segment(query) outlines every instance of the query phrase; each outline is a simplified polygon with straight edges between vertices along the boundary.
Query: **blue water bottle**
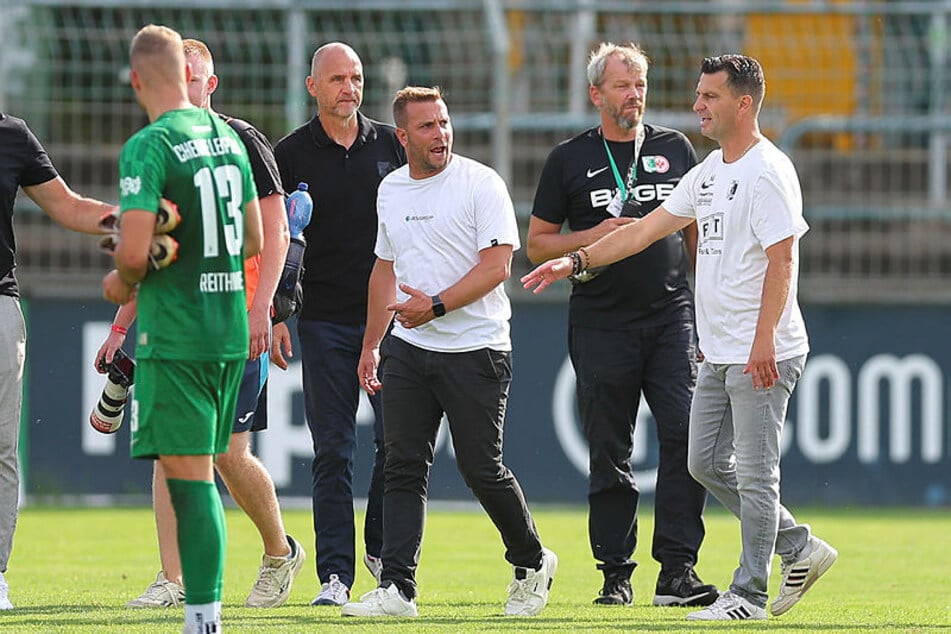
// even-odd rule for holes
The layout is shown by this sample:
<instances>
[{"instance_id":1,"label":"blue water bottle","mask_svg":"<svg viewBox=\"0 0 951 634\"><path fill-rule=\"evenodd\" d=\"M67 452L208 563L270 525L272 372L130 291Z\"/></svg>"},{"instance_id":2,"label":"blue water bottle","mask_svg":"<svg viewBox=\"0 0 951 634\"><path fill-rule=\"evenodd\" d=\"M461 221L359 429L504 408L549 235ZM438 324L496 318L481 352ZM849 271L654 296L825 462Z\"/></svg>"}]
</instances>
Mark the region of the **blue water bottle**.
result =
<instances>
[{"instance_id":1,"label":"blue water bottle","mask_svg":"<svg viewBox=\"0 0 951 634\"><path fill-rule=\"evenodd\" d=\"M308 183L300 182L296 190L286 199L286 207L291 238L297 238L302 237L303 230L307 227L311 219L313 210L313 201L308 191Z\"/></svg>"},{"instance_id":2,"label":"blue water bottle","mask_svg":"<svg viewBox=\"0 0 951 634\"><path fill-rule=\"evenodd\" d=\"M308 191L308 184L301 182L298 187L286 200L286 208L290 237L290 241L281 277L273 299L274 314L272 320L275 324L283 321L299 311L302 295L300 281L303 270L302 264L306 243L303 232L310 222L313 211L313 201Z\"/></svg>"}]
</instances>

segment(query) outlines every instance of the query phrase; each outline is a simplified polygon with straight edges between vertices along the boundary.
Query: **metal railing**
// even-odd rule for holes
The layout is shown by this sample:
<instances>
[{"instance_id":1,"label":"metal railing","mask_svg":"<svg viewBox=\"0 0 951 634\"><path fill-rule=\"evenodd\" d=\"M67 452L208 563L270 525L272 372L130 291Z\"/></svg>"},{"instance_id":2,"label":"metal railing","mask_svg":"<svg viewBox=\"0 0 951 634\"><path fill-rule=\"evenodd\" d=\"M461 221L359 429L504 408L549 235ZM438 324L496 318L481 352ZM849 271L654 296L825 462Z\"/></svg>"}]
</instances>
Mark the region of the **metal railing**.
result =
<instances>
[{"instance_id":1,"label":"metal railing","mask_svg":"<svg viewBox=\"0 0 951 634\"><path fill-rule=\"evenodd\" d=\"M816 301L951 301L942 284L951 271L947 248L951 209L948 199L949 25L951 2L888 2L711 0L702 2L615 0L279 0L268 4L246 0L24 0L0 9L0 108L28 119L70 185L85 194L115 201L116 157L123 142L146 121L126 84L128 40L143 23L163 23L207 42L214 53L221 85L215 96L215 108L250 120L275 141L311 116L315 107L303 87L313 49L325 41L346 40L362 55L367 81L363 112L388 121L391 95L404 84L440 85L445 90L456 131L455 151L491 164L505 177L525 225L542 165L551 147L598 121L588 99L584 69L587 53L600 41L639 41L652 59L647 119L685 131L703 156L714 146L700 135L690 108L702 57L739 50L763 61L769 86L761 120L765 132L793 154L802 180L810 231L803 243L802 297ZM21 195L16 219L20 276L25 292L50 295L98 295L98 282L109 261L95 252L95 239L71 234L56 226ZM523 255L517 256L516 274L528 267Z\"/></svg>"}]
</instances>

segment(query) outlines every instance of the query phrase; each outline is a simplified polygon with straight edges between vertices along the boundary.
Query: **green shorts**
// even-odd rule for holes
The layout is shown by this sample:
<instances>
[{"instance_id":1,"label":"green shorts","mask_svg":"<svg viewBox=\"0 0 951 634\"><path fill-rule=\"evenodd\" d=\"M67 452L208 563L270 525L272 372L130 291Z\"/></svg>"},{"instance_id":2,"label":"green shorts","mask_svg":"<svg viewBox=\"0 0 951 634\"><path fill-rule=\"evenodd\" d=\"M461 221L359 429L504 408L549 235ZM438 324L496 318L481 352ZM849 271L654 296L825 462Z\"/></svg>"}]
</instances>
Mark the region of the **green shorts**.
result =
<instances>
[{"instance_id":1,"label":"green shorts","mask_svg":"<svg viewBox=\"0 0 951 634\"><path fill-rule=\"evenodd\" d=\"M131 408L131 454L133 458L155 458L160 455L211 455L227 452L235 413L236 402L246 360L197 362L144 359L137 362Z\"/></svg>"}]
</instances>

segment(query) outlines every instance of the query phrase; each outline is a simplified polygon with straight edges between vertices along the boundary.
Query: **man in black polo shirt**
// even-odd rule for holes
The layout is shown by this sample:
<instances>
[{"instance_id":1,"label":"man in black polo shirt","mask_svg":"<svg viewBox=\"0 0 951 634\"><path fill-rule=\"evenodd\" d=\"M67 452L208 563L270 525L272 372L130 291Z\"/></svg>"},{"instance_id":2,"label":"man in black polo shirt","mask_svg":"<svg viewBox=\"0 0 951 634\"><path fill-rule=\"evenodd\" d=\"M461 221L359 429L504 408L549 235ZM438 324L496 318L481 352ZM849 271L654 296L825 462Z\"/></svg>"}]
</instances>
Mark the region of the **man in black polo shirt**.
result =
<instances>
[{"instance_id":1,"label":"man in black polo shirt","mask_svg":"<svg viewBox=\"0 0 951 634\"><path fill-rule=\"evenodd\" d=\"M115 208L102 202L82 197L72 191L59 175L42 146L23 120L0 113L0 610L13 609L4 575L11 552L17 516L19 483L17 449L22 399L22 385L26 340L26 330L19 300L19 287L14 273L16 244L13 229L14 201L20 188L42 209L56 221L69 229L86 233L100 233L99 219Z\"/></svg>"},{"instance_id":2,"label":"man in black polo shirt","mask_svg":"<svg viewBox=\"0 0 951 634\"><path fill-rule=\"evenodd\" d=\"M314 216L304 233L308 245L304 258L303 303L298 322L306 416L314 445L313 476L313 519L316 538L316 569L322 588L313 605L341 605L347 602L355 573L355 539L352 479L359 388L357 374L367 311L368 280L375 260L374 249L377 228L376 199L378 185L385 175L405 163L405 155L393 127L368 119L359 112L363 90L363 68L355 51L343 43L329 43L315 51L306 87L317 103L318 115L279 141L274 150L284 188L292 192L300 182L307 182L315 203ZM370 398L374 410L376 455L365 520L365 563L378 581L382 543L382 472L384 453L379 395ZM290 356L290 339L286 326L278 325L274 331L273 359L280 367L286 367L285 351Z\"/></svg>"},{"instance_id":3,"label":"man in black polo shirt","mask_svg":"<svg viewBox=\"0 0 951 634\"><path fill-rule=\"evenodd\" d=\"M601 271L586 271L574 281L569 310L569 352L577 377L577 398L582 426L589 445L589 536L593 554L606 579L596 604L629 604L634 600L629 578L637 564L631 558L636 547L638 492L631 466L634 427L642 390L656 420L659 450L652 555L662 566L653 603L657 605L708 605L717 598L717 588L702 583L693 570L704 534L702 514L707 493L688 473L686 462L690 402L696 378L693 298L686 279L686 251L693 255L696 243L696 226L687 229ZM601 124L557 146L548 157L539 181L528 233L528 258L537 263L576 250L651 211L667 197L683 174L696 164L696 152L681 132L641 122L646 102L648 59L635 44L621 46L605 43L592 53L587 70L590 98L601 114ZM566 221L571 232L560 233Z\"/></svg>"}]
</instances>

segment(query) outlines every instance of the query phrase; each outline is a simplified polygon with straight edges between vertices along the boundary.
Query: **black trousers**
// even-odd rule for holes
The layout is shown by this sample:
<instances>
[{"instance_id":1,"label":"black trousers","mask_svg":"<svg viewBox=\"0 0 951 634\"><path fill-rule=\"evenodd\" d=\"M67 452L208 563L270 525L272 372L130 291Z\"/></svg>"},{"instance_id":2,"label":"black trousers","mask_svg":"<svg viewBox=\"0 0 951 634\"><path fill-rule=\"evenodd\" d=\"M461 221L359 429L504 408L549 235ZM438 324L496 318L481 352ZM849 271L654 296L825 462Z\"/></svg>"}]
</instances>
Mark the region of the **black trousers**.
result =
<instances>
[{"instance_id":1,"label":"black trousers","mask_svg":"<svg viewBox=\"0 0 951 634\"><path fill-rule=\"evenodd\" d=\"M505 548L505 557L512 565L536 568L541 562L542 546L519 484L512 473L502 462L503 425L512 370L510 353L484 349L462 353L441 353L424 350L388 335L381 346L381 371L386 458L384 472L383 583L392 582L410 599L416 596L415 573L418 565L425 518L428 482L438 429L444 412L448 418L458 470L500 532Z\"/></svg>"},{"instance_id":2,"label":"black trousers","mask_svg":"<svg viewBox=\"0 0 951 634\"><path fill-rule=\"evenodd\" d=\"M639 491L632 473L633 434L642 390L657 424L659 452L652 554L665 570L696 563L698 551L705 533L702 515L707 491L689 475L686 462L690 405L696 378L694 327L688 316L681 320L653 327L609 331L578 326L569 328L569 352L577 377L577 399L582 426L589 445L589 534L592 552L605 574L629 574L637 564L631 558L637 544L637 515Z\"/></svg>"}]
</instances>

